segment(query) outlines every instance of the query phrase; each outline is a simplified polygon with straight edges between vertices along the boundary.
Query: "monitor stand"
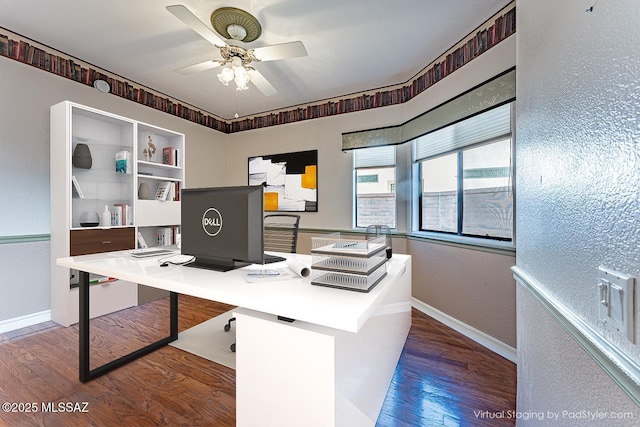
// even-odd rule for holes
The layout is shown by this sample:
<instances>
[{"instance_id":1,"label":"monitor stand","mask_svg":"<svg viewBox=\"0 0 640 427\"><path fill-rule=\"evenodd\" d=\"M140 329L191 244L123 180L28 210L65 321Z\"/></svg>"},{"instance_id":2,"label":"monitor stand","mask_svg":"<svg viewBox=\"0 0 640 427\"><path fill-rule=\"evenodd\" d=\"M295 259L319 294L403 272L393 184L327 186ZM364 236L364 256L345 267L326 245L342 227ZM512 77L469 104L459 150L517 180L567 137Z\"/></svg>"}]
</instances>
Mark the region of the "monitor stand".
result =
<instances>
[{"instance_id":1,"label":"monitor stand","mask_svg":"<svg viewBox=\"0 0 640 427\"><path fill-rule=\"evenodd\" d=\"M196 257L193 262L185 265L186 266L205 269L223 272L231 271L232 270L250 265L250 263L243 262L237 261L230 259L218 259L203 257Z\"/></svg>"},{"instance_id":2,"label":"monitor stand","mask_svg":"<svg viewBox=\"0 0 640 427\"><path fill-rule=\"evenodd\" d=\"M265 253L263 256L263 264L269 264L284 261L286 261L286 258L279 256Z\"/></svg>"}]
</instances>

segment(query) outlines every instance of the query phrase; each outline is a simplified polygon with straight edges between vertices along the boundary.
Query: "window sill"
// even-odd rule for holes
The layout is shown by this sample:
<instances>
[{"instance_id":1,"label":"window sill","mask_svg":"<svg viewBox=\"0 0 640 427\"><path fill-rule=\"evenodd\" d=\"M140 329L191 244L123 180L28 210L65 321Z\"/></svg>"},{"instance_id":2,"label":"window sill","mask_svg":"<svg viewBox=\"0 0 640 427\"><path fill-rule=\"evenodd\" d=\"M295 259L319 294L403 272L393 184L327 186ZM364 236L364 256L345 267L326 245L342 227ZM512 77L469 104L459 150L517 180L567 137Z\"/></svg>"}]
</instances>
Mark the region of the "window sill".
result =
<instances>
[{"instance_id":1,"label":"window sill","mask_svg":"<svg viewBox=\"0 0 640 427\"><path fill-rule=\"evenodd\" d=\"M432 232L410 232L406 234L407 238L412 238L418 240L425 240L432 241L436 243L451 244L457 246L465 246L470 247L473 249L484 250L492 252L502 253L506 255L515 255L516 249L514 242L510 242L472 237L466 236L450 235Z\"/></svg>"},{"instance_id":2,"label":"window sill","mask_svg":"<svg viewBox=\"0 0 640 427\"><path fill-rule=\"evenodd\" d=\"M515 256L516 252L516 248L513 242L508 242L464 236L449 235L432 232L412 232L406 233L391 229L391 236L394 238L404 238L412 240L425 241L430 243L441 244L481 251L510 256ZM309 229L301 228L298 233L321 234L339 233L347 235L364 235L367 229L363 228L355 228L347 230Z\"/></svg>"}]
</instances>

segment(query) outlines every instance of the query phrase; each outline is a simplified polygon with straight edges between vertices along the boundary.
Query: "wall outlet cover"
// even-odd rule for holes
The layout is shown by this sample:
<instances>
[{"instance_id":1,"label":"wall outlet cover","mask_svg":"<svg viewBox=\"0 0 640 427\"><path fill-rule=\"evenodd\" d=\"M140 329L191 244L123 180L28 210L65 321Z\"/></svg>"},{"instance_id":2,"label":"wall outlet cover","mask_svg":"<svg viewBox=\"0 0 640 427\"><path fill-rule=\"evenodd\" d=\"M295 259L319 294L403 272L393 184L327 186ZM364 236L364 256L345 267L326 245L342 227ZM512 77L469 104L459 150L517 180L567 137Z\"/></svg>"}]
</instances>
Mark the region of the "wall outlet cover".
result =
<instances>
[{"instance_id":1,"label":"wall outlet cover","mask_svg":"<svg viewBox=\"0 0 640 427\"><path fill-rule=\"evenodd\" d=\"M632 342L635 342L635 278L629 276L624 274L615 272L603 267L599 267L598 294L598 307L600 319L609 327L624 335L628 339Z\"/></svg>"}]
</instances>

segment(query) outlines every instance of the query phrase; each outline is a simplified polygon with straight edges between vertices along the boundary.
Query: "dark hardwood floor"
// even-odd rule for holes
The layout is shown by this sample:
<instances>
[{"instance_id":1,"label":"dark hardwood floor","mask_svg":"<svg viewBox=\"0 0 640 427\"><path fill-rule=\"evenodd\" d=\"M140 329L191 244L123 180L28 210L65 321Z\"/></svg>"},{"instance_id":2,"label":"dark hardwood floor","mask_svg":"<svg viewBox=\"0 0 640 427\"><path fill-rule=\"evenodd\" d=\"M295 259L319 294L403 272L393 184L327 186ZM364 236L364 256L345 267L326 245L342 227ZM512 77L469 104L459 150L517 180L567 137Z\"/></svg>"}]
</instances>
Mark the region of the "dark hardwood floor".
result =
<instances>
[{"instance_id":1,"label":"dark hardwood floor","mask_svg":"<svg viewBox=\"0 0 640 427\"><path fill-rule=\"evenodd\" d=\"M235 426L235 371L170 346L165 347L84 385L78 381L78 326L66 328L49 322L0 335L0 426ZM411 330L376 426L514 426L515 419L499 417L515 410L516 378L515 365L420 312L414 309ZM92 368L168 334L168 301L161 300L92 320ZM231 309L225 305L180 295L180 331Z\"/></svg>"}]
</instances>

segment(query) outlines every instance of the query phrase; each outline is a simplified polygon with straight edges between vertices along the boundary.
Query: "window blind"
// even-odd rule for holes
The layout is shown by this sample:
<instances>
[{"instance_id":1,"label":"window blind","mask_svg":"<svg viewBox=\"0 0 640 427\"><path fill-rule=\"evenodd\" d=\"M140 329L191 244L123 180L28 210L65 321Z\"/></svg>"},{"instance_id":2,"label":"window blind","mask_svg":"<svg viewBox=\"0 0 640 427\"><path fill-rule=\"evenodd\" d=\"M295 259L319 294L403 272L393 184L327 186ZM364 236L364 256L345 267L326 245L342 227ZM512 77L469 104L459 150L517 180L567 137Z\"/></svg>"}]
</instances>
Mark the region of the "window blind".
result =
<instances>
[{"instance_id":1,"label":"window blind","mask_svg":"<svg viewBox=\"0 0 640 427\"><path fill-rule=\"evenodd\" d=\"M420 160L440 154L460 149L476 143L502 137L508 137L511 133L511 103L509 103L482 113L415 139L414 154L414 160Z\"/></svg>"},{"instance_id":2,"label":"window blind","mask_svg":"<svg viewBox=\"0 0 640 427\"><path fill-rule=\"evenodd\" d=\"M379 146L377 147L373 147L358 149L354 150L354 168L376 167L389 166L394 166L396 161L395 152L395 146Z\"/></svg>"}]
</instances>

